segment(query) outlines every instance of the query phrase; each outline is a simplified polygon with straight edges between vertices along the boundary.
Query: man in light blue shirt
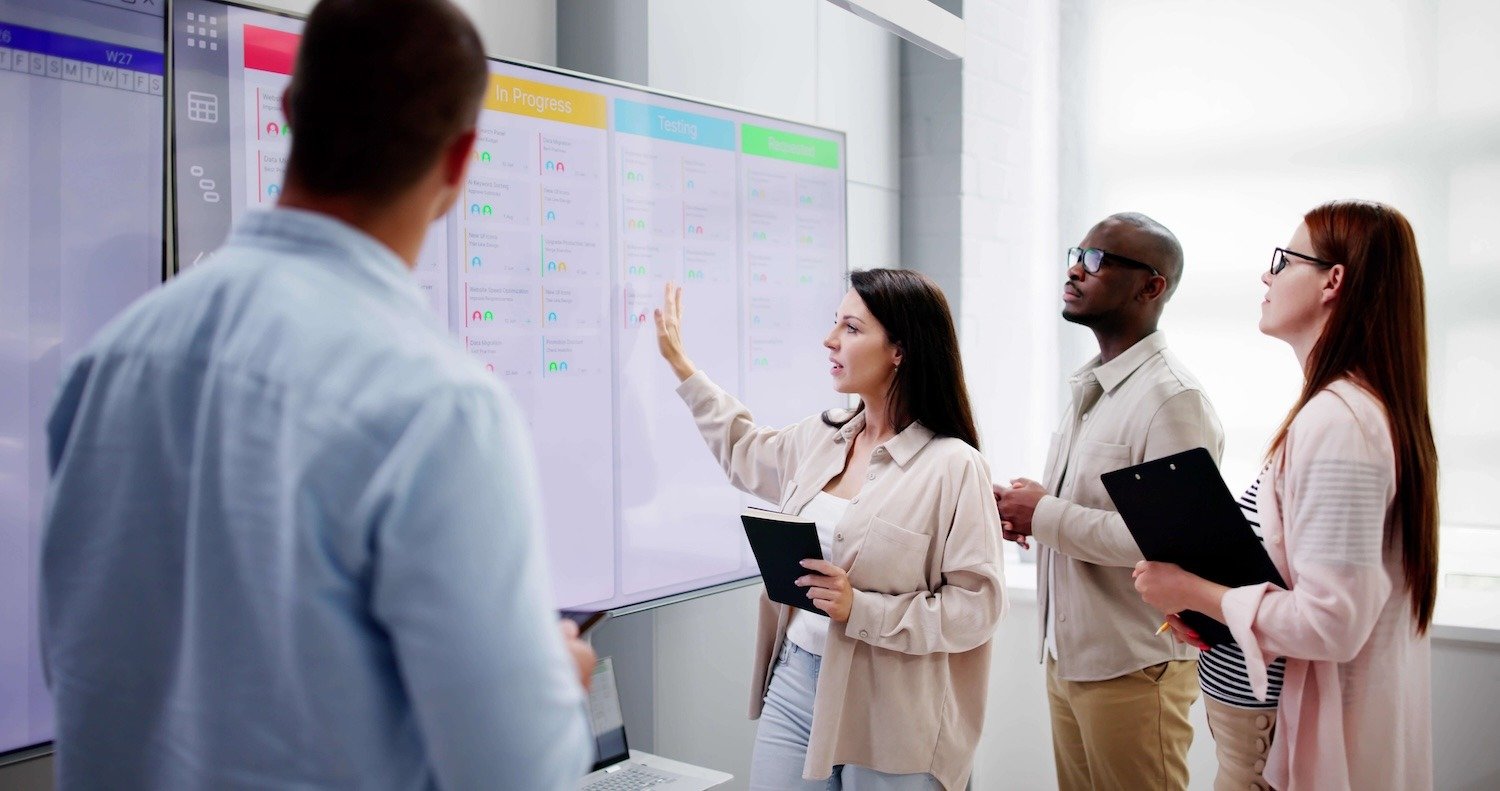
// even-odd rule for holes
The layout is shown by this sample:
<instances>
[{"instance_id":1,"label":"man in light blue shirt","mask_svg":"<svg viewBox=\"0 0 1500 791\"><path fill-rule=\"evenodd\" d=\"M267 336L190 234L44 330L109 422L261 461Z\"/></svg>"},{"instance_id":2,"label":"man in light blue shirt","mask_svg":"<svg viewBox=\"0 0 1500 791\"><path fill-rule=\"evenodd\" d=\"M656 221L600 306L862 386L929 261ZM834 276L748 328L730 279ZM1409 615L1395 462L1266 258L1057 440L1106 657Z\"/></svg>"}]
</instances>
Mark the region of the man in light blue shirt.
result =
<instances>
[{"instance_id":1,"label":"man in light blue shirt","mask_svg":"<svg viewBox=\"0 0 1500 791\"><path fill-rule=\"evenodd\" d=\"M308 21L285 109L296 134L280 208L245 218L213 260L131 307L70 364L48 426L52 472L42 551L42 625L45 660L57 711L57 774L62 788L571 788L587 769L591 749L578 678L592 668L592 652L553 622L529 445L518 409L497 383L435 326L410 272L430 222L446 211L462 188L487 72L478 35L448 0L324 0Z\"/></svg>"}]
</instances>

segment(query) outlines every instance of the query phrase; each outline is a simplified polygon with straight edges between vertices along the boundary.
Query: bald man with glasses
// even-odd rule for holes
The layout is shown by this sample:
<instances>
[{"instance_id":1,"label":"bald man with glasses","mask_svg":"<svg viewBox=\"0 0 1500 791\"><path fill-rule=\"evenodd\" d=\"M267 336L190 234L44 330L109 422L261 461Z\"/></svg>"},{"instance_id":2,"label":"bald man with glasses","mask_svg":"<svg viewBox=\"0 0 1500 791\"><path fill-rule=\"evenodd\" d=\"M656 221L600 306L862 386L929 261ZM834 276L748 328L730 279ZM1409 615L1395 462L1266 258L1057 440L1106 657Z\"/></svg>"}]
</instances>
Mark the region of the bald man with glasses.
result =
<instances>
[{"instance_id":1,"label":"bald man with glasses","mask_svg":"<svg viewBox=\"0 0 1500 791\"><path fill-rule=\"evenodd\" d=\"M1193 735L1187 712L1198 695L1195 650L1157 632L1161 616L1135 596L1131 569L1143 557L1099 480L1102 473L1202 446L1218 460L1223 450L1223 429L1200 385L1168 349L1157 324L1183 273L1182 249L1172 232L1145 215L1123 212L1100 221L1066 257L1062 318L1093 330L1100 352L1069 379L1072 400L1052 441L1042 482L1019 478L994 489L1006 537L1027 546L1038 543L1038 605L1058 782L1063 791L1110 789L1186 789L1188 781L1187 754Z\"/></svg>"}]
</instances>

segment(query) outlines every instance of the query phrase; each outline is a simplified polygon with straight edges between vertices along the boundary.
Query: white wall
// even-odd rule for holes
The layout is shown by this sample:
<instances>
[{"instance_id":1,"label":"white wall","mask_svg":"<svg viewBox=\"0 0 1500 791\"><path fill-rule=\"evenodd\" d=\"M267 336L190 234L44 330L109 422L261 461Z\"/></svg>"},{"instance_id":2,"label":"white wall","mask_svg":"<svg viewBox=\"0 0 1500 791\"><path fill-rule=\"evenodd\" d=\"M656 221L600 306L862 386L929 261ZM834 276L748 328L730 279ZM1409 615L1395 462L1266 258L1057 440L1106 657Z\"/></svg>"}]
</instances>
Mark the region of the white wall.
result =
<instances>
[{"instance_id":1,"label":"white wall","mask_svg":"<svg viewBox=\"0 0 1500 791\"><path fill-rule=\"evenodd\" d=\"M985 453L996 478L1039 477L1061 384L1053 377L1058 333L1054 300L1061 277L1052 252L1056 239L1056 113L1058 41L1057 0L964 0L961 11L966 23L966 57L960 62L944 61L909 44L903 53L902 242L906 265L932 275L947 292L955 311L969 389Z\"/></svg>"}]
</instances>

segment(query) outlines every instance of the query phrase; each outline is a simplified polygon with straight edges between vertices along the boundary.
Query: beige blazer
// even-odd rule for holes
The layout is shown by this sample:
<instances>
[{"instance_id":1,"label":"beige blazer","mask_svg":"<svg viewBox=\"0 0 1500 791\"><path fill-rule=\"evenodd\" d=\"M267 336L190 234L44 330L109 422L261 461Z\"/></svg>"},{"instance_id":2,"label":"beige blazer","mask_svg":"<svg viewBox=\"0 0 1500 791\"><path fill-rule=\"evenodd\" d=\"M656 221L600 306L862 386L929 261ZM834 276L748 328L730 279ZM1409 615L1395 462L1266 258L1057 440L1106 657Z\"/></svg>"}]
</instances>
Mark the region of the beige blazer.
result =
<instances>
[{"instance_id":1,"label":"beige blazer","mask_svg":"<svg viewBox=\"0 0 1500 791\"><path fill-rule=\"evenodd\" d=\"M829 778L833 765L854 764L889 773L930 773L949 790L965 787L984 718L992 636L1006 609L998 522L987 465L979 452L960 440L936 435L915 423L873 451L866 482L835 529L830 560L846 570L855 593L849 622L831 624L818 682L804 778ZM865 424L862 413L840 430L828 426L816 415L781 430L756 425L747 409L700 371L679 385L678 392L691 411L706 442L736 488L779 505L782 512L796 513L844 469L849 443ZM787 627L790 608L761 599L750 716L758 719Z\"/></svg>"},{"instance_id":2,"label":"beige blazer","mask_svg":"<svg viewBox=\"0 0 1500 791\"><path fill-rule=\"evenodd\" d=\"M1039 502L1033 516L1033 533L1039 544L1038 593L1044 647L1047 610L1053 607L1058 678L1071 681L1103 681L1170 660L1196 658L1196 649L1175 642L1170 634L1155 634L1162 617L1135 592L1132 569L1143 557L1099 478L1103 473L1197 447L1205 447L1217 463L1223 451L1223 432L1216 414L1196 381L1167 349L1164 334L1156 331L1105 364L1096 357L1071 377L1073 399L1052 442L1043 483L1049 494Z\"/></svg>"}]
</instances>

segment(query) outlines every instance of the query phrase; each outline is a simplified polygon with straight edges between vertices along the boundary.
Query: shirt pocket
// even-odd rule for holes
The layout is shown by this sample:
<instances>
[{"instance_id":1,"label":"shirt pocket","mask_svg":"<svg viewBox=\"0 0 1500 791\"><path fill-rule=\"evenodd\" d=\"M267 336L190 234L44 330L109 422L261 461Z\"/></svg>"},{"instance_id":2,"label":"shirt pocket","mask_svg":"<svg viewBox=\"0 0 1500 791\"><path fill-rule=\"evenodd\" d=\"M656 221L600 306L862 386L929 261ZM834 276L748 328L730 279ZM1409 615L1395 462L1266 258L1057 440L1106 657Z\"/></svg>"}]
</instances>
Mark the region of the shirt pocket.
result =
<instances>
[{"instance_id":1,"label":"shirt pocket","mask_svg":"<svg viewBox=\"0 0 1500 791\"><path fill-rule=\"evenodd\" d=\"M912 531L879 517L874 517L870 524L857 555L849 571L851 586L861 590L889 594L899 594L929 590L925 569L931 539L928 535Z\"/></svg>"},{"instance_id":2,"label":"shirt pocket","mask_svg":"<svg viewBox=\"0 0 1500 791\"><path fill-rule=\"evenodd\" d=\"M1086 440L1080 442L1076 456L1076 469L1069 474L1073 481L1071 501L1085 507L1114 511L1115 507L1101 481L1101 475L1132 465L1133 449L1128 445Z\"/></svg>"}]
</instances>

